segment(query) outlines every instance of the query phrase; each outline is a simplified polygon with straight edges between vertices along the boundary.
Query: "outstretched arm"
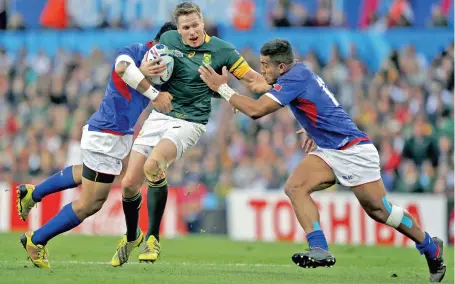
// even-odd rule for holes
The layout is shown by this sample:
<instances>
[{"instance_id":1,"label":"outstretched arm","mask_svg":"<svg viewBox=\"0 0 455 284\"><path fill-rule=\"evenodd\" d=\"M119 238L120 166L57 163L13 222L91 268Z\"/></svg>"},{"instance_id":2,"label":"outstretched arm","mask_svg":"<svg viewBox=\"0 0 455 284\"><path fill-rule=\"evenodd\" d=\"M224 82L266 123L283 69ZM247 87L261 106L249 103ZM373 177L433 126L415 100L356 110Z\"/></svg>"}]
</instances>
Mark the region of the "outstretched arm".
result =
<instances>
[{"instance_id":1,"label":"outstretched arm","mask_svg":"<svg viewBox=\"0 0 455 284\"><path fill-rule=\"evenodd\" d=\"M227 85L228 77L228 72L226 67L223 67L222 71L222 75L217 74L211 66L205 64L205 67L200 67L199 70L201 78L208 86L212 90L219 93L224 98L235 108L252 118L257 119L271 113L276 111L282 107L279 103L266 95L262 95L258 100L245 96L241 95L232 89Z\"/></svg>"},{"instance_id":2,"label":"outstretched arm","mask_svg":"<svg viewBox=\"0 0 455 284\"><path fill-rule=\"evenodd\" d=\"M266 115L274 112L283 107L266 95L262 95L258 100L245 96L241 95L231 89L234 93L232 95L229 99L222 95L234 108L245 114L253 119L258 119ZM229 88L229 87L226 83L226 87Z\"/></svg>"},{"instance_id":3,"label":"outstretched arm","mask_svg":"<svg viewBox=\"0 0 455 284\"><path fill-rule=\"evenodd\" d=\"M242 77L241 82L249 89L253 92L256 93L264 93L268 91L272 88L265 80L263 76L254 70L250 68L250 70Z\"/></svg>"},{"instance_id":4,"label":"outstretched arm","mask_svg":"<svg viewBox=\"0 0 455 284\"><path fill-rule=\"evenodd\" d=\"M227 67L229 72L241 82L245 86L251 91L255 93L264 93L268 91L272 88L265 80L263 76L251 68L247 62L234 47L233 47L223 50L226 61L222 64Z\"/></svg>"}]
</instances>

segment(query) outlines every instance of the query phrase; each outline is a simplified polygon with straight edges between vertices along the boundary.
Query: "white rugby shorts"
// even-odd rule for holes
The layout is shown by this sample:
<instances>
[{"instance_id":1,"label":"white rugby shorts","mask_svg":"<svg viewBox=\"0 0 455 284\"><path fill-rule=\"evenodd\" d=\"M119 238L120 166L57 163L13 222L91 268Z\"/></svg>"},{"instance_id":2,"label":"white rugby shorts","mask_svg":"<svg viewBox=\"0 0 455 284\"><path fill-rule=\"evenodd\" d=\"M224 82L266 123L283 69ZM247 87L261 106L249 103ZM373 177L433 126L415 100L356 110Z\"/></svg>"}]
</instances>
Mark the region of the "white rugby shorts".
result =
<instances>
[{"instance_id":1,"label":"white rugby shorts","mask_svg":"<svg viewBox=\"0 0 455 284\"><path fill-rule=\"evenodd\" d=\"M122 136L109 133L88 130L88 124L83 127L81 142L82 162L89 168L97 172L113 175L120 175L122 168L122 161L129 153L131 149L133 139L133 135L126 135Z\"/></svg>"},{"instance_id":2,"label":"white rugby shorts","mask_svg":"<svg viewBox=\"0 0 455 284\"><path fill-rule=\"evenodd\" d=\"M317 149L309 154L317 156L324 160L329 167L331 167L336 177L341 184L347 187L352 187L376 181L381 178L380 171L380 163L378 151L373 144L362 144L358 145L354 145L346 149L342 150L326 149L318 147Z\"/></svg>"},{"instance_id":3,"label":"white rugby shorts","mask_svg":"<svg viewBox=\"0 0 455 284\"><path fill-rule=\"evenodd\" d=\"M192 148L206 131L206 125L195 123L173 117L154 111L152 112L144 123L138 136L135 140L132 149L137 152L142 154L148 157L153 149L161 139L169 139L176 145L177 151L177 160L181 158L185 152Z\"/></svg>"}]
</instances>

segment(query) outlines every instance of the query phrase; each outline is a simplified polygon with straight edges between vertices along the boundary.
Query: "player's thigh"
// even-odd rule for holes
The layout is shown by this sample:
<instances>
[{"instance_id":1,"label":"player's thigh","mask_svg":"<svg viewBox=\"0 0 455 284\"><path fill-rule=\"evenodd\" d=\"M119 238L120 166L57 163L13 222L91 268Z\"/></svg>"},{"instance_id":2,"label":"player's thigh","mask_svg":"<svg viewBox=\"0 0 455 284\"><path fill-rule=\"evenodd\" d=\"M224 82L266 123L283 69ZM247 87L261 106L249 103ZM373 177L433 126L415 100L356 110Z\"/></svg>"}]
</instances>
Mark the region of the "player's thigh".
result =
<instances>
[{"instance_id":1,"label":"player's thigh","mask_svg":"<svg viewBox=\"0 0 455 284\"><path fill-rule=\"evenodd\" d=\"M86 218L91 216L100 210L108 196L112 185L113 179L110 183L104 182L96 181L89 179L85 177L82 177L82 186L81 193L78 200L74 201L72 204L73 209L75 213L79 218L82 222Z\"/></svg>"},{"instance_id":2,"label":"player's thigh","mask_svg":"<svg viewBox=\"0 0 455 284\"><path fill-rule=\"evenodd\" d=\"M166 171L170 164L176 159L177 151L175 144L171 140L167 139L162 139L153 149L151 155L147 159L143 167L143 171L147 180L154 182L159 181L165 178Z\"/></svg>"},{"instance_id":3,"label":"player's thigh","mask_svg":"<svg viewBox=\"0 0 455 284\"><path fill-rule=\"evenodd\" d=\"M114 178L120 174L122 170L122 160L105 154L85 149L82 149L82 159L83 163L82 176L82 183L83 187L80 199L83 204L87 204L96 203L100 201L104 201L108 194L110 187L114 180Z\"/></svg>"},{"instance_id":4,"label":"player's thigh","mask_svg":"<svg viewBox=\"0 0 455 284\"><path fill-rule=\"evenodd\" d=\"M167 164L166 167L175 161L177 157L177 147L174 141L171 140L167 138L162 138L158 143L152 150L150 155L147 159L145 163L145 167L150 166L150 164L163 163L165 162ZM160 168L162 168L161 165Z\"/></svg>"},{"instance_id":5,"label":"player's thigh","mask_svg":"<svg viewBox=\"0 0 455 284\"><path fill-rule=\"evenodd\" d=\"M196 145L200 138L206 131L206 126L201 124L195 123L190 122L178 119L175 119L168 122L166 126L166 130L162 138L172 141L174 143L176 151L176 155L174 160L180 159L183 155L186 152Z\"/></svg>"},{"instance_id":6,"label":"player's thigh","mask_svg":"<svg viewBox=\"0 0 455 284\"><path fill-rule=\"evenodd\" d=\"M81 164L79 165L73 165L72 168L72 173L75 184L79 184L78 185L82 183L82 173L83 165Z\"/></svg>"},{"instance_id":7,"label":"player's thigh","mask_svg":"<svg viewBox=\"0 0 455 284\"><path fill-rule=\"evenodd\" d=\"M116 175L112 174L102 173L94 170L83 164L82 182L82 186L81 193L78 200L73 203L73 208L77 216L82 220L92 215L101 209L109 194L111 187Z\"/></svg>"},{"instance_id":8,"label":"player's thigh","mask_svg":"<svg viewBox=\"0 0 455 284\"><path fill-rule=\"evenodd\" d=\"M94 205L102 205L107 198L109 194L113 182L106 182L94 181L84 177L82 177L82 186L81 193L79 199L83 204L87 206Z\"/></svg>"},{"instance_id":9,"label":"player's thigh","mask_svg":"<svg viewBox=\"0 0 455 284\"><path fill-rule=\"evenodd\" d=\"M318 156L314 155L307 155L302 161L293 171L289 177L285 185L285 191L288 196L291 197L294 195L302 192L309 193L313 192L320 184L327 183L333 183L336 179L334 174L332 170L323 159Z\"/></svg>"}]
</instances>

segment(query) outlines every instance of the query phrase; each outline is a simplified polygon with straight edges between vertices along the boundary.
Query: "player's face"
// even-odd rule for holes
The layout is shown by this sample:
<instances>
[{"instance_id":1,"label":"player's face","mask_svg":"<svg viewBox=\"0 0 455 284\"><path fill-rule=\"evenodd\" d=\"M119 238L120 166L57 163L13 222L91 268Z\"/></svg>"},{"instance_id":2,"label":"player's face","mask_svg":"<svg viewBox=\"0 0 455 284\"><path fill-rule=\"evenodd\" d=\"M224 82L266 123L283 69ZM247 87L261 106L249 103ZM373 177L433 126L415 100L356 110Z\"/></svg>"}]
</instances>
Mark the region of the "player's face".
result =
<instances>
[{"instance_id":1,"label":"player's face","mask_svg":"<svg viewBox=\"0 0 455 284\"><path fill-rule=\"evenodd\" d=\"M188 15L183 15L178 18L178 31L181 36L184 43L192 47L197 47L203 44L205 39L204 24L200 16L196 13L192 13Z\"/></svg>"},{"instance_id":2,"label":"player's face","mask_svg":"<svg viewBox=\"0 0 455 284\"><path fill-rule=\"evenodd\" d=\"M270 58L269 56L262 56L261 54L260 58L261 64L261 72L265 79L267 83L271 85L275 83L281 74L283 72L280 72L281 68L280 65L275 64Z\"/></svg>"}]
</instances>

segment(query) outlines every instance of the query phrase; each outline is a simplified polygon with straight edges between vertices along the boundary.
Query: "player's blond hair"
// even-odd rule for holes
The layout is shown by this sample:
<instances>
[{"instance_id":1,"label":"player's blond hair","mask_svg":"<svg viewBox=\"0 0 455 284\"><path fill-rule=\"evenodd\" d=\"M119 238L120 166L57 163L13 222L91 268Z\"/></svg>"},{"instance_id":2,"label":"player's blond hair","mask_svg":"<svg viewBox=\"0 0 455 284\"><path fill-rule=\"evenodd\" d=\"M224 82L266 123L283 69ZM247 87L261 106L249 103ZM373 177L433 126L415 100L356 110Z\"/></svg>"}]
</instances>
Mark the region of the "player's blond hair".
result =
<instances>
[{"instance_id":1,"label":"player's blond hair","mask_svg":"<svg viewBox=\"0 0 455 284\"><path fill-rule=\"evenodd\" d=\"M173 16L176 23L178 24L178 20L180 16L183 16L188 15L193 13L197 13L200 18L202 19L202 14L199 6L196 4L192 2L187 1L181 3L177 5L173 12Z\"/></svg>"}]
</instances>

